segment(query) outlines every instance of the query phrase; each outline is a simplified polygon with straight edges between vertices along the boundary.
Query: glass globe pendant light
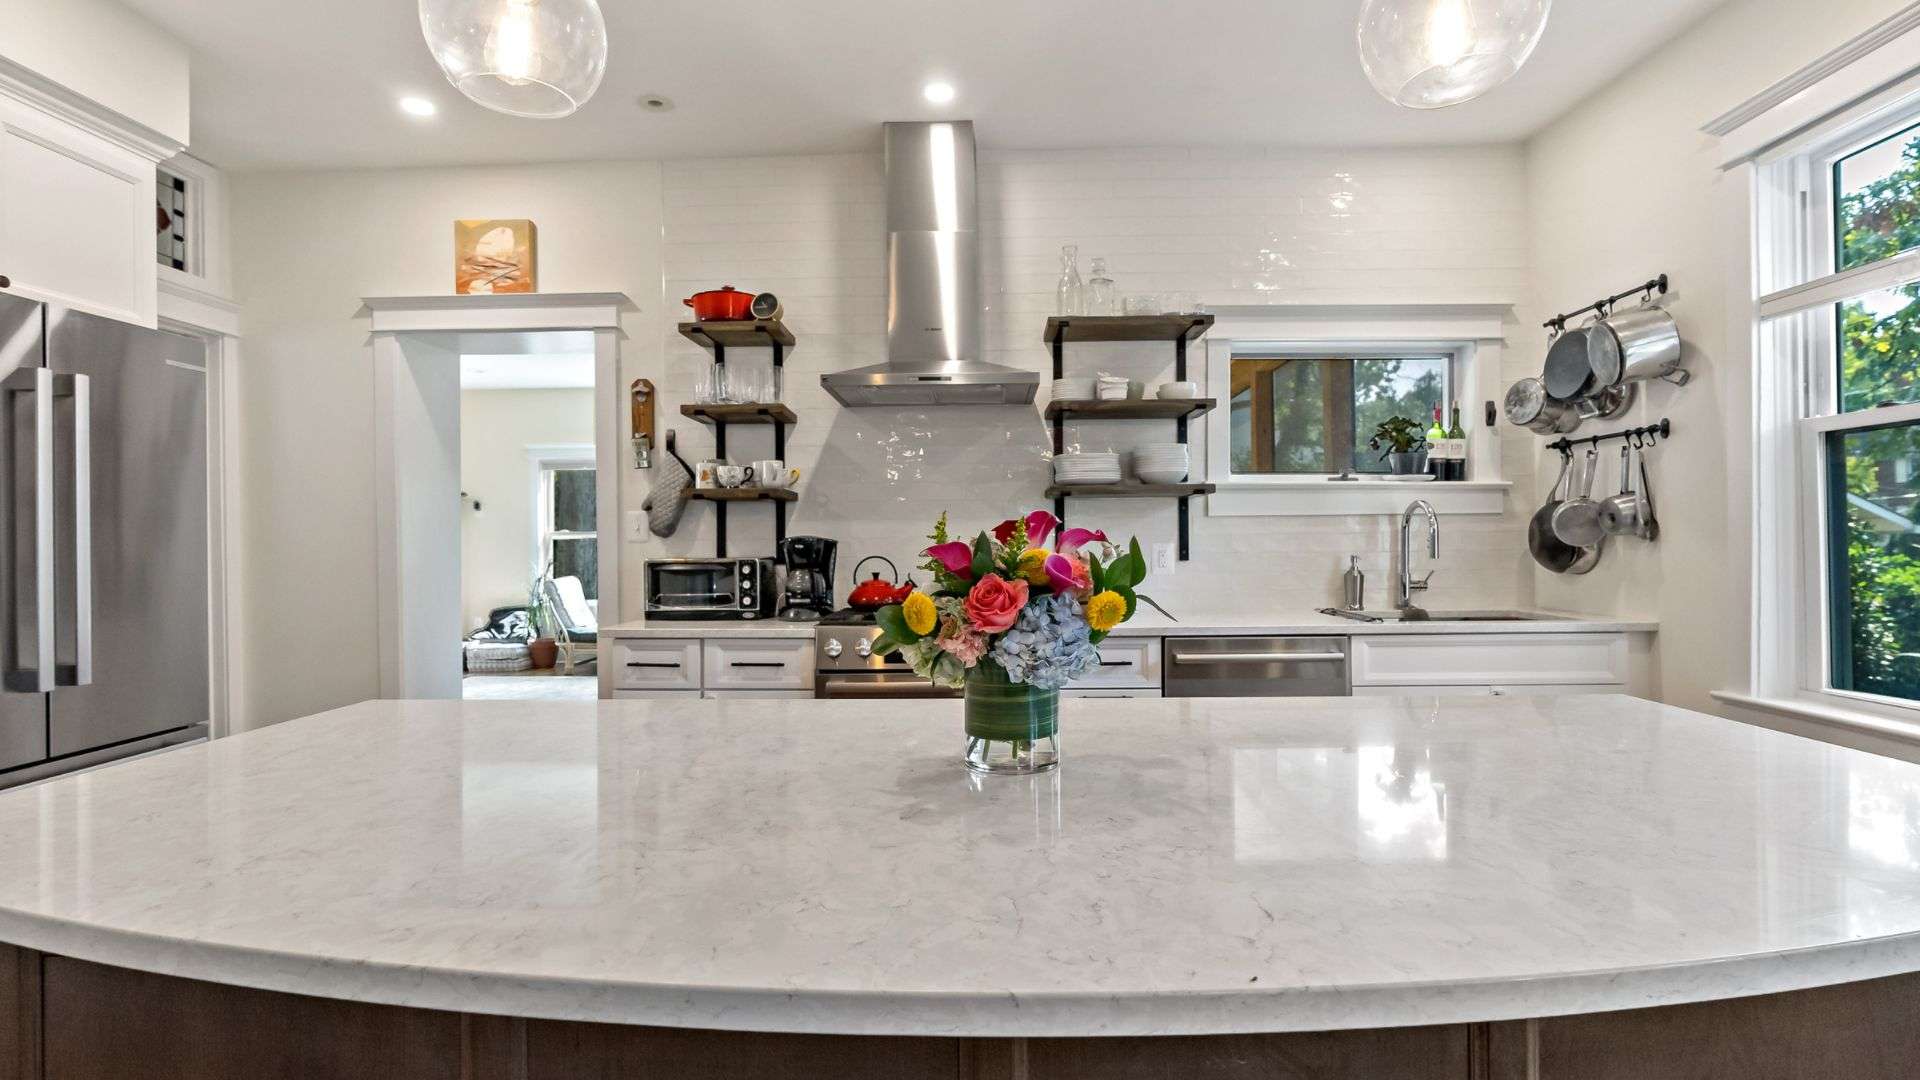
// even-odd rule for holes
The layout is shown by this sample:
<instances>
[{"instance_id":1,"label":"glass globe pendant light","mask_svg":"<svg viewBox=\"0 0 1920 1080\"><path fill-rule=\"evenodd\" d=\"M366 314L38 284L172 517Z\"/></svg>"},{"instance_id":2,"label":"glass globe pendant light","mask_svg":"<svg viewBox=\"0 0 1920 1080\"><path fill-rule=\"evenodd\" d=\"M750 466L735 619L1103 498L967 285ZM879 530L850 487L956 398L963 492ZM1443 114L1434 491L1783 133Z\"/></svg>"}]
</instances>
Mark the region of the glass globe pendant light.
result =
<instances>
[{"instance_id":1,"label":"glass globe pendant light","mask_svg":"<svg viewBox=\"0 0 1920 1080\"><path fill-rule=\"evenodd\" d=\"M607 56L606 26L596 0L419 0L418 9L423 35L433 57L452 85L468 98L489 109L523 118L560 118L573 113L595 93L604 75Z\"/></svg>"},{"instance_id":2,"label":"glass globe pendant light","mask_svg":"<svg viewBox=\"0 0 1920 1080\"><path fill-rule=\"evenodd\" d=\"M1543 33L1551 0L1364 0L1357 29L1361 65L1372 84L1387 99L1407 108L1432 109L1458 104L1480 96L1513 76L1527 60Z\"/></svg>"}]
</instances>

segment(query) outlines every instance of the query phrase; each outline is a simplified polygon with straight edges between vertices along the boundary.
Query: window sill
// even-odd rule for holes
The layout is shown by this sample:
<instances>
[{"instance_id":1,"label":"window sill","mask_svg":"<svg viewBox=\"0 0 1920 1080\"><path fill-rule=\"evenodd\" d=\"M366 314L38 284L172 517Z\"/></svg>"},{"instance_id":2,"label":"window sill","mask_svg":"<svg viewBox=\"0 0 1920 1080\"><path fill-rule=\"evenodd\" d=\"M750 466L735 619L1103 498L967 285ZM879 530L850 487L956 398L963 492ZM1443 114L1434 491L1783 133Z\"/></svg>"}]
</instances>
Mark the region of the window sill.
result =
<instances>
[{"instance_id":1,"label":"window sill","mask_svg":"<svg viewBox=\"0 0 1920 1080\"><path fill-rule=\"evenodd\" d=\"M1207 515L1218 517L1255 516L1320 516L1400 513L1413 499L1424 499L1442 514L1502 514L1511 482L1498 479L1448 482L1381 479L1344 482L1318 478L1243 478L1219 485L1217 491L1208 497Z\"/></svg>"},{"instance_id":2,"label":"window sill","mask_svg":"<svg viewBox=\"0 0 1920 1080\"><path fill-rule=\"evenodd\" d=\"M1718 701L1745 708L1920 745L1920 711L1916 711L1915 721L1905 721L1867 712L1851 710L1803 700L1759 697L1732 691L1714 691L1709 695Z\"/></svg>"}]
</instances>

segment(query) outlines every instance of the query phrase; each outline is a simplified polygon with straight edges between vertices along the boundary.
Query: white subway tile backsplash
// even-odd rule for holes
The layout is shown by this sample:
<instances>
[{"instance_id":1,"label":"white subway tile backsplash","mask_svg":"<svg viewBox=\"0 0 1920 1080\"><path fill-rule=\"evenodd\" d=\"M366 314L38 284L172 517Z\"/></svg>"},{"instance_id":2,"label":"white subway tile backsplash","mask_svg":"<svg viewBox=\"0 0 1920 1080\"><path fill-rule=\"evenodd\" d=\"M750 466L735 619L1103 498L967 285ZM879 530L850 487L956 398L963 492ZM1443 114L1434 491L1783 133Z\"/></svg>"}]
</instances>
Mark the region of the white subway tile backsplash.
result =
<instances>
[{"instance_id":1,"label":"white subway tile backsplash","mask_svg":"<svg viewBox=\"0 0 1920 1080\"><path fill-rule=\"evenodd\" d=\"M1446 302L1520 296L1528 276L1522 154L1510 147L1354 151L1162 147L981 152L979 181L989 360L1050 372L1041 326L1053 310L1060 244L1078 243L1083 276L1092 257L1107 257L1120 292L1194 291L1210 304ZM664 167L664 371L654 374L664 421L679 430L683 457L710 457L711 433L677 413L709 356L673 333L684 295L723 284L780 294L800 344L787 355L787 400L800 418L787 443L789 463L802 469L801 500L790 508L789 533L830 535L842 541L842 592L855 559L883 553L908 570L940 511L950 510L956 529L982 529L1019 510L1041 506L1050 475L1051 439L1037 408L843 409L818 387L820 374L885 359L886 283L884 169L874 154L668 162ZM1310 608L1336 602L1347 555L1360 554L1377 602L1385 598L1398 523L1384 516L1211 519L1198 499L1192 506L1192 560L1150 585L1173 612ZM1510 502L1503 516L1446 518L1431 604L1453 607L1522 605L1532 600L1523 529L1533 507ZM1173 538L1176 512L1170 501L1089 500L1070 503L1069 517L1150 543ZM1082 346L1068 352L1071 371L1115 370L1150 383L1172 377L1171 349L1152 346ZM712 551L712 507L695 505L673 538L630 544L629 558ZM1171 437L1166 424L1071 425L1067 444L1112 449ZM772 510L755 506L730 510L730 547L739 554L771 550ZM1508 439L1501 448L1505 471L1531 500L1532 441ZM1517 326L1501 367L1515 377L1536 367L1536 334ZM729 449L739 461L764 455L771 442L764 430L734 429ZM630 506L643 498L648 474L631 473ZM1194 459L1203 462L1203 425L1194 426Z\"/></svg>"}]
</instances>

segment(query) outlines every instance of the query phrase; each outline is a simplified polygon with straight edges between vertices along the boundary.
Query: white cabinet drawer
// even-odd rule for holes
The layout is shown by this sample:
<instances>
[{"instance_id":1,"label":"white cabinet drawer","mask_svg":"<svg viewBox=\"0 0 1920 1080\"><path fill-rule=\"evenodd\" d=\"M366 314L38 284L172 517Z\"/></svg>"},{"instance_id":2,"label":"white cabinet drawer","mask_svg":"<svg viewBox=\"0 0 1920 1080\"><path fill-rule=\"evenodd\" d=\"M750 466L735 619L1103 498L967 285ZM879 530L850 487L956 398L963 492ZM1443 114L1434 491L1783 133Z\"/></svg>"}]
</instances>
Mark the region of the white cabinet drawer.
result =
<instances>
[{"instance_id":1,"label":"white cabinet drawer","mask_svg":"<svg viewBox=\"0 0 1920 1080\"><path fill-rule=\"evenodd\" d=\"M1069 689L1113 688L1118 689L1159 688L1161 683L1162 643L1160 638L1110 637L1100 643L1101 667L1097 672L1070 684Z\"/></svg>"},{"instance_id":2,"label":"white cabinet drawer","mask_svg":"<svg viewBox=\"0 0 1920 1080\"><path fill-rule=\"evenodd\" d=\"M612 650L615 688L623 690L699 690L701 686L701 642L697 639L627 639L615 641Z\"/></svg>"},{"instance_id":3,"label":"white cabinet drawer","mask_svg":"<svg viewBox=\"0 0 1920 1080\"><path fill-rule=\"evenodd\" d=\"M1627 680L1628 642L1625 634L1469 634L1356 635L1352 638L1351 669L1353 686L1426 686L1623 685Z\"/></svg>"},{"instance_id":4,"label":"white cabinet drawer","mask_svg":"<svg viewBox=\"0 0 1920 1080\"><path fill-rule=\"evenodd\" d=\"M709 690L812 690L814 639L745 639L721 638L706 640L704 644L704 689Z\"/></svg>"}]
</instances>

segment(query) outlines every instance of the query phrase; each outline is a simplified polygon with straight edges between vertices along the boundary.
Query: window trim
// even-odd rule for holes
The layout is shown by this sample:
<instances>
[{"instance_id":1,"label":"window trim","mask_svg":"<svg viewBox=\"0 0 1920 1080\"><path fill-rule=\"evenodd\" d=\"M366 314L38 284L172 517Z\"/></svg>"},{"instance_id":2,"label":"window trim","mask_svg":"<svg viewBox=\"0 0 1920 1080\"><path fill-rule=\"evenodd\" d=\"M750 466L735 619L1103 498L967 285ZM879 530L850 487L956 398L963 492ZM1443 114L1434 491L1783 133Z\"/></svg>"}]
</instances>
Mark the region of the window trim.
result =
<instances>
[{"instance_id":1,"label":"window trim","mask_svg":"<svg viewBox=\"0 0 1920 1080\"><path fill-rule=\"evenodd\" d=\"M1756 293L1745 301L1752 336L1755 410L1752 518L1755 541L1750 583L1754 632L1748 656L1750 697L1871 718L1920 734L1920 703L1836 688L1831 677L1833 617L1829 598L1831 546L1826 438L1828 434L1920 422L1920 403L1842 412L1837 383L1838 344L1833 313L1838 304L1863 294L1920 282L1920 248L1839 271L1833 200L1837 163L1849 154L1920 123L1920 89L1871 110L1842 110L1752 166L1753 234L1750 281Z\"/></svg>"},{"instance_id":2,"label":"window trim","mask_svg":"<svg viewBox=\"0 0 1920 1080\"><path fill-rule=\"evenodd\" d=\"M1512 304L1270 305L1216 308L1216 323L1206 339L1204 380L1209 395L1221 403L1214 413L1196 422L1205 429L1194 436L1206 446L1204 479L1217 485L1207 500L1208 516L1316 516L1399 513L1413 497L1427 498L1442 514L1497 514L1503 512L1511 483L1504 478L1499 432L1484 423L1483 402L1501 400L1500 369ZM1419 354L1452 356L1452 389L1462 408L1478 479L1446 484L1384 480L1338 483L1319 476L1233 473L1231 469L1231 362L1235 355L1272 354L1383 356Z\"/></svg>"},{"instance_id":3,"label":"window trim","mask_svg":"<svg viewBox=\"0 0 1920 1080\"><path fill-rule=\"evenodd\" d=\"M596 447L592 444L536 444L527 446L533 497L531 501L533 550L534 557L530 580L536 580L545 573L551 557L550 544L553 539L598 539L598 529L588 532L549 530L552 501L551 473L565 470L590 469L597 470ZM596 474L596 502L600 485ZM598 596L589 599L597 606Z\"/></svg>"}]
</instances>

